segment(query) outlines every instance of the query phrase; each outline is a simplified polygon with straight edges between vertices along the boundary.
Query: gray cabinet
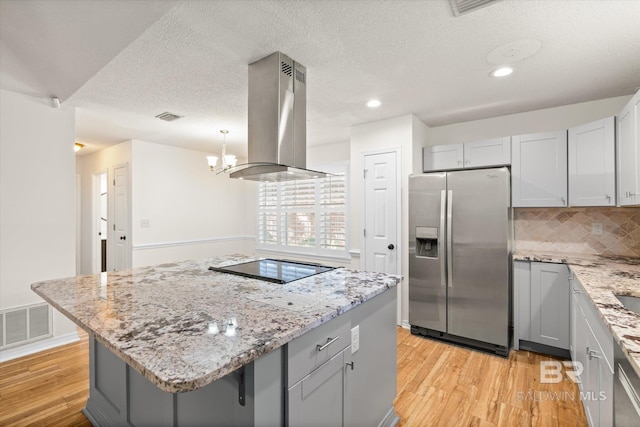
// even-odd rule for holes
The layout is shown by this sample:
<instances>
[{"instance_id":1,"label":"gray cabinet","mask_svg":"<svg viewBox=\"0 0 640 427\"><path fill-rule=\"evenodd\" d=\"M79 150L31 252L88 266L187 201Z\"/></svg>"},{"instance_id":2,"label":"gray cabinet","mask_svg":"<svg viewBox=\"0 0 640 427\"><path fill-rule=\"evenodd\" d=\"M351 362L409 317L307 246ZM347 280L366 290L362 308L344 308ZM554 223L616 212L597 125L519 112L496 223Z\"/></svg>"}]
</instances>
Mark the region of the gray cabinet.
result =
<instances>
[{"instance_id":1,"label":"gray cabinet","mask_svg":"<svg viewBox=\"0 0 640 427\"><path fill-rule=\"evenodd\" d=\"M617 128L617 151L618 185L618 201L621 206L634 205L640 205L640 91L638 91L627 104L618 115Z\"/></svg>"},{"instance_id":2,"label":"gray cabinet","mask_svg":"<svg viewBox=\"0 0 640 427\"><path fill-rule=\"evenodd\" d=\"M389 304L391 295L382 295L373 299L366 305L359 306L352 310L351 322L353 326L359 326L358 349L355 353L353 345L345 354L345 414L344 425L349 427L370 426L379 426L382 420L386 420L385 425L391 425L396 413L387 405L394 400L396 395L396 371L388 368L396 365L396 346L379 345L396 339L397 333L395 325L396 313L395 303Z\"/></svg>"},{"instance_id":3,"label":"gray cabinet","mask_svg":"<svg viewBox=\"0 0 640 427\"><path fill-rule=\"evenodd\" d=\"M517 350L521 348L555 355L566 356L569 349L569 319L570 293L568 277L568 266L560 264L515 261L514 266L514 306L515 310L514 347Z\"/></svg>"},{"instance_id":4,"label":"gray cabinet","mask_svg":"<svg viewBox=\"0 0 640 427\"><path fill-rule=\"evenodd\" d=\"M567 206L567 130L526 135L512 136L512 145L512 207L562 207Z\"/></svg>"},{"instance_id":5,"label":"gray cabinet","mask_svg":"<svg viewBox=\"0 0 640 427\"><path fill-rule=\"evenodd\" d=\"M423 172L426 172L438 170L445 170L462 168L464 164L463 144L459 143L460 144L452 144L423 147Z\"/></svg>"},{"instance_id":6,"label":"gray cabinet","mask_svg":"<svg viewBox=\"0 0 640 427\"><path fill-rule=\"evenodd\" d=\"M398 420L394 410L389 404L396 398L396 346L381 345L396 340L396 314L395 293L392 289L301 337L289 343L286 357L289 362L286 416L288 426L335 426L392 425ZM351 343L351 328L357 328L357 343ZM323 351L318 349L332 341Z\"/></svg>"},{"instance_id":7,"label":"gray cabinet","mask_svg":"<svg viewBox=\"0 0 640 427\"><path fill-rule=\"evenodd\" d=\"M604 427L613 425L613 338L603 321L599 316L584 288L576 278L572 276L571 281L572 294L571 315L571 335L572 349L571 356L574 363L573 371L579 375L579 385L581 393L581 398L590 427L600 426Z\"/></svg>"},{"instance_id":8,"label":"gray cabinet","mask_svg":"<svg viewBox=\"0 0 640 427\"><path fill-rule=\"evenodd\" d=\"M499 166L511 164L511 137L500 137L491 139L464 143L464 168L474 168L492 166Z\"/></svg>"},{"instance_id":9,"label":"gray cabinet","mask_svg":"<svg viewBox=\"0 0 640 427\"><path fill-rule=\"evenodd\" d=\"M466 168L475 168L493 166L501 166L511 164L511 137L500 137L491 139L462 143L423 147L423 171L428 172L438 170L446 170Z\"/></svg>"},{"instance_id":10,"label":"gray cabinet","mask_svg":"<svg viewBox=\"0 0 640 427\"><path fill-rule=\"evenodd\" d=\"M568 132L568 164L569 206L615 206L616 202L615 189L615 117L606 118L572 128Z\"/></svg>"},{"instance_id":11,"label":"gray cabinet","mask_svg":"<svg viewBox=\"0 0 640 427\"><path fill-rule=\"evenodd\" d=\"M531 341L563 349L569 349L569 310L570 300L568 267L563 264L557 264L532 262L531 270Z\"/></svg>"},{"instance_id":12,"label":"gray cabinet","mask_svg":"<svg viewBox=\"0 0 640 427\"><path fill-rule=\"evenodd\" d=\"M286 421L288 426L339 426L343 424L344 404L344 354L351 351L349 346L345 350L341 351L325 363L287 390L287 414Z\"/></svg>"}]
</instances>

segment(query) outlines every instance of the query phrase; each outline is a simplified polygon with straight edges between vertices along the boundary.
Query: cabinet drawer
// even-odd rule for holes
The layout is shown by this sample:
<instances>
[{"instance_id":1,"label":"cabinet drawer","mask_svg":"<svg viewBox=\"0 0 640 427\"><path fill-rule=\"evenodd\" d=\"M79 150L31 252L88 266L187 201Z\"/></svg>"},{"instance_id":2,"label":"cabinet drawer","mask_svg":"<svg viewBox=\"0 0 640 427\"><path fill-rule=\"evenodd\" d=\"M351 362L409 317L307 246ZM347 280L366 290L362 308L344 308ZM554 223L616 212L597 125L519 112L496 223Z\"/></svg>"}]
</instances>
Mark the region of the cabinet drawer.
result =
<instances>
[{"instance_id":1,"label":"cabinet drawer","mask_svg":"<svg viewBox=\"0 0 640 427\"><path fill-rule=\"evenodd\" d=\"M287 373L287 387L290 387L297 382L337 354L350 344L350 333L351 325L349 313L341 315L295 339L288 344L287 349L287 358L288 362Z\"/></svg>"},{"instance_id":2,"label":"cabinet drawer","mask_svg":"<svg viewBox=\"0 0 640 427\"><path fill-rule=\"evenodd\" d=\"M573 292L578 291L578 302L586 320L598 344L606 362L609 367L611 372L613 372L613 338L612 334L607 327L604 321L598 313L591 299L578 279L575 276L572 284Z\"/></svg>"}]
</instances>

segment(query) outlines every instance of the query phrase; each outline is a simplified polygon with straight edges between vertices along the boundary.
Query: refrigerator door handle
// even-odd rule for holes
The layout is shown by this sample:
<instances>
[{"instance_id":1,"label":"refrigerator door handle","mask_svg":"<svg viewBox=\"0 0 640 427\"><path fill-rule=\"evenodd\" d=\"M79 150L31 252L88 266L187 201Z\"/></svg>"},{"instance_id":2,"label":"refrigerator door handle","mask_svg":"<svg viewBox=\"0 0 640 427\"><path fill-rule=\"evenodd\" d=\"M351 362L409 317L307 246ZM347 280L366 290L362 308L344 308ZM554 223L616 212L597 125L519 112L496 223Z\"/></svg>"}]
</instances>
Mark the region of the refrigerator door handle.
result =
<instances>
[{"instance_id":1,"label":"refrigerator door handle","mask_svg":"<svg viewBox=\"0 0 640 427\"><path fill-rule=\"evenodd\" d=\"M438 252L440 255L440 267L441 287L447 287L446 270L446 261L447 257L444 254L443 249L447 248L447 246L444 242L444 238L446 223L445 217L446 201L446 190L441 190L441 203L440 226L440 234L438 241Z\"/></svg>"},{"instance_id":2,"label":"refrigerator door handle","mask_svg":"<svg viewBox=\"0 0 640 427\"><path fill-rule=\"evenodd\" d=\"M446 218L447 226L447 236L446 240L447 262L448 273L447 276L448 286L453 289L453 276L452 272L453 268L452 243L452 201L453 199L452 194L452 190L448 190L447 205L447 220Z\"/></svg>"}]
</instances>

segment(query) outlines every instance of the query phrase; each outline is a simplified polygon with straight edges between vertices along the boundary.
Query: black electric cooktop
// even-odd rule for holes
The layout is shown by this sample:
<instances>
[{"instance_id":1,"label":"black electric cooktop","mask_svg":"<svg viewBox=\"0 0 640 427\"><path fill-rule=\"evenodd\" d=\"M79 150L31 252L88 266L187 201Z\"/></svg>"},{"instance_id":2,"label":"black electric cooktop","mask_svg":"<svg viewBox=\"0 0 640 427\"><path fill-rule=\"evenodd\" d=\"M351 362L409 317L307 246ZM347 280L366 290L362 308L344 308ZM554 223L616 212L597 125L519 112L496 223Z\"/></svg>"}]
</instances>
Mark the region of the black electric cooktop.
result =
<instances>
[{"instance_id":1,"label":"black electric cooktop","mask_svg":"<svg viewBox=\"0 0 640 427\"><path fill-rule=\"evenodd\" d=\"M336 268L322 265L285 260L269 259L263 259L222 267L209 267L209 270L226 273L263 280L275 283L283 284L300 279L329 271Z\"/></svg>"}]
</instances>

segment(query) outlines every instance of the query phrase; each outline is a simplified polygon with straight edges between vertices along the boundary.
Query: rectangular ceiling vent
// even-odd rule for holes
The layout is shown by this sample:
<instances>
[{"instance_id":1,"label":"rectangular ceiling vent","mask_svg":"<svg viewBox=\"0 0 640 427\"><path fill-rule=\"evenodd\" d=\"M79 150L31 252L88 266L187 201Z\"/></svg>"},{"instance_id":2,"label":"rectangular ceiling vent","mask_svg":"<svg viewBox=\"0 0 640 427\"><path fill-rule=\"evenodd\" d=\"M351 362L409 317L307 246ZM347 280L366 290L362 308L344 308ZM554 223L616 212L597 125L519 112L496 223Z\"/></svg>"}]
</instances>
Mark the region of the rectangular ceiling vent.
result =
<instances>
[{"instance_id":1,"label":"rectangular ceiling vent","mask_svg":"<svg viewBox=\"0 0 640 427\"><path fill-rule=\"evenodd\" d=\"M454 15L458 16L498 2L499 0L450 0L452 7Z\"/></svg>"},{"instance_id":2,"label":"rectangular ceiling vent","mask_svg":"<svg viewBox=\"0 0 640 427\"><path fill-rule=\"evenodd\" d=\"M165 121L173 121L181 118L184 116L180 116L169 112L165 112L156 116L155 117Z\"/></svg>"}]
</instances>

